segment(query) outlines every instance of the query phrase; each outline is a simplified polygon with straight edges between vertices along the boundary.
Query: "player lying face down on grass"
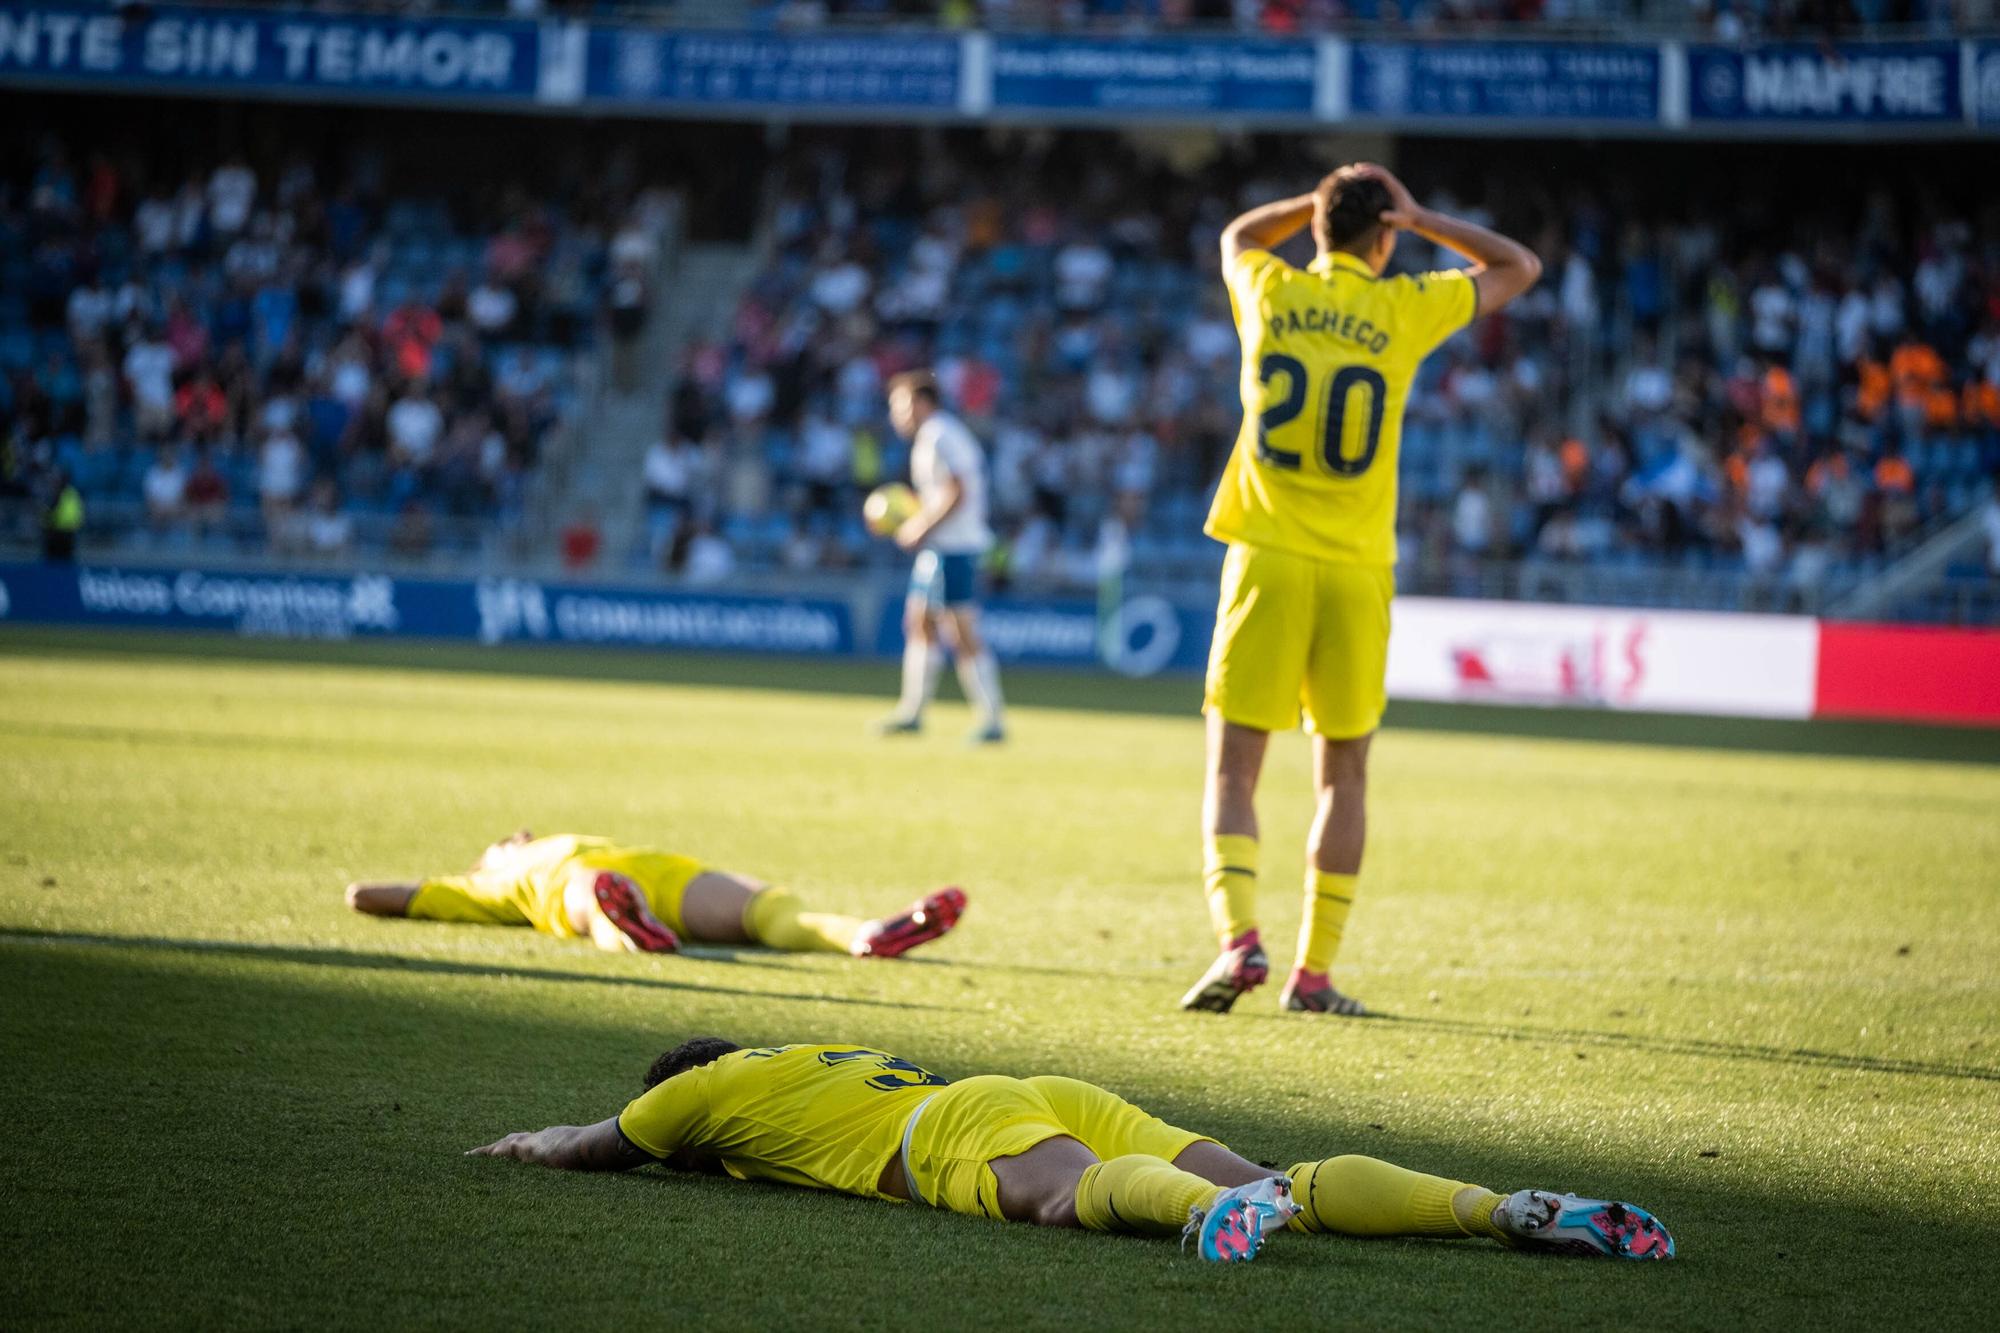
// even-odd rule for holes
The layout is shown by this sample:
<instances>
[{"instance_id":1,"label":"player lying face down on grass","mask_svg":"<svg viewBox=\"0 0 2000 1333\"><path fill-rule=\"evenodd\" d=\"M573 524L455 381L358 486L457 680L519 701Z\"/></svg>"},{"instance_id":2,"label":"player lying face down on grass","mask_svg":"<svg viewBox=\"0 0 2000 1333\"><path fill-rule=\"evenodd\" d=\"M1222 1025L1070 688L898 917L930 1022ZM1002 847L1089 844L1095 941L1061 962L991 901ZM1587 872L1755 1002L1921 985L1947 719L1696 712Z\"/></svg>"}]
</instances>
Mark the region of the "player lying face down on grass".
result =
<instances>
[{"instance_id":1,"label":"player lying face down on grass","mask_svg":"<svg viewBox=\"0 0 2000 1333\"><path fill-rule=\"evenodd\" d=\"M346 893L349 906L368 915L529 927L558 938L585 938L607 951L675 952L683 941L723 944L755 944L782 951L847 953L859 957L893 958L950 931L966 908L965 894L955 886L935 892L901 913L869 921L843 915L807 911L790 891L654 848L620 845L603 838L567 834L536 839L525 829L488 846L466 874L408 882L349 884Z\"/></svg>"},{"instance_id":2,"label":"player lying face down on grass","mask_svg":"<svg viewBox=\"0 0 2000 1333\"><path fill-rule=\"evenodd\" d=\"M1247 1160L1207 1136L1170 1126L1105 1090L1073 1078L980 1076L952 1082L877 1049L842 1045L788 1045L747 1050L721 1038L703 1036L659 1056L643 1078L647 1090L617 1115L594 1124L511 1134L468 1154L508 1157L561 1169L619 1171L649 1164L840 1191L869 1198L919 1202L985 1218L1140 1234L1179 1235L1205 1260L1229 1262L1252 1259L1270 1230L1356 1236L1482 1237L1515 1247L1633 1259L1672 1258L1675 1242L1654 1217L1633 1205L1530 1189L1508 1195L1353 1155L1301 1162L1282 1173Z\"/></svg>"}]
</instances>

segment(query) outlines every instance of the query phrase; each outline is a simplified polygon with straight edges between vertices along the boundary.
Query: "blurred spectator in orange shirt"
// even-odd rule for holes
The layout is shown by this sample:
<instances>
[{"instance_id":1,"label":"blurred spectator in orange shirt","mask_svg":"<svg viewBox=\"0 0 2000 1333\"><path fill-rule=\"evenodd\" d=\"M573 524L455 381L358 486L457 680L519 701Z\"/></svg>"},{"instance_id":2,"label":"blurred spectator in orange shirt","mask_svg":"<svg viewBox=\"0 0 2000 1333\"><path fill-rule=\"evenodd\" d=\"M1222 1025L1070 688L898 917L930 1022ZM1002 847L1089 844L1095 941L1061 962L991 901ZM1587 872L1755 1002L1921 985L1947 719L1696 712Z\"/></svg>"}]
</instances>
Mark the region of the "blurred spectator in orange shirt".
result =
<instances>
[{"instance_id":1,"label":"blurred spectator in orange shirt","mask_svg":"<svg viewBox=\"0 0 2000 1333\"><path fill-rule=\"evenodd\" d=\"M1874 469L1874 480L1881 499L1879 518L1882 538L1891 543L1902 540L1915 530L1918 524L1914 472L1898 447L1891 444Z\"/></svg>"},{"instance_id":2,"label":"blurred spectator in orange shirt","mask_svg":"<svg viewBox=\"0 0 2000 1333\"><path fill-rule=\"evenodd\" d=\"M412 297L394 310L385 320L382 327L382 339L394 365L404 375L413 378L426 378L429 373L433 348L442 335L442 322L437 314Z\"/></svg>"},{"instance_id":3,"label":"blurred spectator in orange shirt","mask_svg":"<svg viewBox=\"0 0 2000 1333\"><path fill-rule=\"evenodd\" d=\"M175 394L175 411L185 434L193 439L206 442L217 438L228 418L228 400L213 375L204 370L187 379Z\"/></svg>"},{"instance_id":4,"label":"blurred spectator in orange shirt","mask_svg":"<svg viewBox=\"0 0 2000 1333\"><path fill-rule=\"evenodd\" d=\"M1891 357L1889 369L1898 403L1906 408L1924 408L1932 391L1947 380L1948 372L1943 360L1934 349L1914 337L1910 337L1897 347Z\"/></svg>"},{"instance_id":5,"label":"blurred spectator in orange shirt","mask_svg":"<svg viewBox=\"0 0 2000 1333\"><path fill-rule=\"evenodd\" d=\"M1969 427L2000 427L2000 385L1987 378L1978 377L1967 380L1962 395L1962 422Z\"/></svg>"},{"instance_id":6,"label":"blurred spectator in orange shirt","mask_svg":"<svg viewBox=\"0 0 2000 1333\"><path fill-rule=\"evenodd\" d=\"M1923 401L1925 424L1934 429L1948 430L1957 426L1959 420L1958 407L1958 396L1948 383L1942 383L1928 390Z\"/></svg>"},{"instance_id":7,"label":"blurred spectator in orange shirt","mask_svg":"<svg viewBox=\"0 0 2000 1333\"><path fill-rule=\"evenodd\" d=\"M1727 485L1731 495L1740 501L1748 487L1748 465L1747 448L1740 447L1730 454L1724 465L1724 472Z\"/></svg>"},{"instance_id":8,"label":"blurred spectator in orange shirt","mask_svg":"<svg viewBox=\"0 0 2000 1333\"><path fill-rule=\"evenodd\" d=\"M1889 368L1880 361L1864 357L1858 362L1858 381L1856 409L1861 418L1871 423L1878 420L1890 401L1892 382Z\"/></svg>"},{"instance_id":9,"label":"blurred spectator in orange shirt","mask_svg":"<svg viewBox=\"0 0 2000 1333\"><path fill-rule=\"evenodd\" d=\"M1773 363L1764 374L1761 387L1761 415L1764 426L1771 431L1780 435L1795 435L1801 427L1801 407L1795 383L1790 373L1780 365Z\"/></svg>"},{"instance_id":10,"label":"blurred spectator in orange shirt","mask_svg":"<svg viewBox=\"0 0 2000 1333\"><path fill-rule=\"evenodd\" d=\"M1584 490L1590 468L1590 455L1587 447L1578 437L1570 436L1563 440L1558 451L1564 480L1568 491L1572 496L1580 494Z\"/></svg>"},{"instance_id":11,"label":"blurred spectator in orange shirt","mask_svg":"<svg viewBox=\"0 0 2000 1333\"><path fill-rule=\"evenodd\" d=\"M1892 447L1877 463L1874 469L1874 479L1876 487L1885 494L1907 496L1914 494L1914 473L1908 461L1901 456L1900 452Z\"/></svg>"}]
</instances>

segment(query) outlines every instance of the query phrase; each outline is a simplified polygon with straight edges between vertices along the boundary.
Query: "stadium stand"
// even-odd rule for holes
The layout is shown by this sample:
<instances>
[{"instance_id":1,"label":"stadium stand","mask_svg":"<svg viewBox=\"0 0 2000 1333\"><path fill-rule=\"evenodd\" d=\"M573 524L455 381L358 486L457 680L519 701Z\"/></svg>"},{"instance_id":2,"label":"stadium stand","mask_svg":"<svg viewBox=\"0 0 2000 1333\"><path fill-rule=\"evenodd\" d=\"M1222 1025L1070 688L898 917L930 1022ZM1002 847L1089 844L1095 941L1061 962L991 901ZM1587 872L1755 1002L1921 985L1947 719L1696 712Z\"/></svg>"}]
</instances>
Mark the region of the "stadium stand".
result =
<instances>
[{"instance_id":1,"label":"stadium stand","mask_svg":"<svg viewBox=\"0 0 2000 1333\"><path fill-rule=\"evenodd\" d=\"M618 276L643 262L650 239L635 224L634 193L529 191L504 181L472 194L391 187L377 148L361 142L337 165L300 152L249 157L217 150L191 134L169 170L118 137L44 137L0 180L0 486L17 498L73 478L100 550L425 554L480 549L514 531L546 440L576 414L604 326L616 333Z\"/></svg>"},{"instance_id":2,"label":"stadium stand","mask_svg":"<svg viewBox=\"0 0 2000 1333\"><path fill-rule=\"evenodd\" d=\"M904 466L879 391L894 370L932 361L991 451L1004 540L993 571L1002 586L1077 590L1117 578L1209 596L1218 552L1198 535L1207 494L1237 430L1236 343L1211 246L1234 207L1294 188L1324 168L1293 140L1211 139L1050 132L818 128L648 167L605 170L643 130L565 138L551 150L568 168L453 176L454 146L413 151L385 112L331 147L325 120L236 149L213 125L142 155L108 119L25 136L0 167L0 484L16 538L30 538L73 480L91 552L416 559L478 555L704 581L892 566L857 521L860 493ZM1780 167L1763 154L1691 148L1426 140L1397 157L1419 192L1527 236L1549 262L1545 283L1515 308L1458 338L1429 363L1405 432L1402 587L1411 592L1818 612L1945 525L1978 523L2000 455L2000 228L1946 146L1873 151L1865 202L1834 188L1843 149L1799 149ZM713 281L650 286L645 188L734 201ZM566 483L567 507L526 523L553 442L582 430L593 389L625 385L663 429L610 446ZM1912 615L1991 620L1994 583L1981 558L1957 556ZM644 308L674 327L670 363L630 335ZM1405 266L1444 262L1406 242Z\"/></svg>"},{"instance_id":3,"label":"stadium stand","mask_svg":"<svg viewBox=\"0 0 2000 1333\"><path fill-rule=\"evenodd\" d=\"M1509 182L1472 148L1412 154L1408 170L1419 189L1463 211L1502 200L1500 224L1536 240L1550 266L1543 286L1504 317L1480 323L1431 360L1409 414L1403 468L1405 584L1449 592L1486 592L1483 566L1513 556L1545 571L1626 569L1706 603L1749 579L1770 605L1804 605L1982 502L2000 458L2000 264L1991 217L1932 193L1886 186L1858 210L1817 202L1807 183L1758 186L1754 161L1704 169L1699 192L1665 203L1649 196L1641 163L1592 195ZM642 559L680 564L691 533L719 529L742 564L810 567L865 561L870 549L853 517L857 493L902 463L880 416L879 385L898 368L935 360L951 393L989 441L1008 541L1001 573L1022 583L1092 584L1109 569L1208 578L1215 551L1197 536L1207 493L1236 431L1236 343L1210 246L1228 209L1315 174L1298 161L1181 170L1105 138L1054 138L1033 172L984 161L976 135L810 135L789 155L763 267L744 294L728 335L692 347L666 435L647 457L654 515ZM1407 241L1398 262L1411 268L1451 261Z\"/></svg>"}]
</instances>

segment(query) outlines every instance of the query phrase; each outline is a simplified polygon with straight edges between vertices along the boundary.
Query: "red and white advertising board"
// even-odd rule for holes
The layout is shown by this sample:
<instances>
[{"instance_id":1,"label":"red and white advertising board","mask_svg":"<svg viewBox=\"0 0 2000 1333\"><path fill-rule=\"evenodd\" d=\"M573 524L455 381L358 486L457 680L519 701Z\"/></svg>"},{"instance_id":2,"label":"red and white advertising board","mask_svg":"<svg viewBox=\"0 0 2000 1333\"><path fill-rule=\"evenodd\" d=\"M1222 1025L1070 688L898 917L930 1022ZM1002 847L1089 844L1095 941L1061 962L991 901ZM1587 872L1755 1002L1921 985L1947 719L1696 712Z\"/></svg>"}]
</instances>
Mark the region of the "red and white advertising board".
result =
<instances>
[{"instance_id":1,"label":"red and white advertising board","mask_svg":"<svg viewBox=\"0 0 2000 1333\"><path fill-rule=\"evenodd\" d=\"M1823 622L1816 694L1818 716L2000 724L2000 631Z\"/></svg>"},{"instance_id":2,"label":"red and white advertising board","mask_svg":"<svg viewBox=\"0 0 2000 1333\"><path fill-rule=\"evenodd\" d=\"M1783 718L1836 717L2000 725L2000 631L1822 622L1808 617L1702 613L1410 597L1396 600L1388 669L1388 692L1394 698Z\"/></svg>"},{"instance_id":3,"label":"red and white advertising board","mask_svg":"<svg viewBox=\"0 0 2000 1333\"><path fill-rule=\"evenodd\" d=\"M1562 606L1412 597L1396 600L1388 668L1388 691L1391 697L1428 700L1599 707L1648 711L1793 718L1810 717L1814 711L1819 625L1811 618Z\"/></svg>"}]
</instances>

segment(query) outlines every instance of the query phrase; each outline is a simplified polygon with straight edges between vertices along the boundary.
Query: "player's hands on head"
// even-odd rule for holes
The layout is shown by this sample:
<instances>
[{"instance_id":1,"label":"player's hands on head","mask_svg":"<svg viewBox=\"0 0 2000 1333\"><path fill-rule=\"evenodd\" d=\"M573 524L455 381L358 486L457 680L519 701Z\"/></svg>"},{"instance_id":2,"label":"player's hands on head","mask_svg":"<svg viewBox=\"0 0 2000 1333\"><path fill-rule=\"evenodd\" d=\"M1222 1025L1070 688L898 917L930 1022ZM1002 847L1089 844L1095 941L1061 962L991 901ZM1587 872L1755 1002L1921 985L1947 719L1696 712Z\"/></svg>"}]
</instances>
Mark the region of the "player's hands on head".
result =
<instances>
[{"instance_id":1,"label":"player's hands on head","mask_svg":"<svg viewBox=\"0 0 2000 1333\"><path fill-rule=\"evenodd\" d=\"M1400 229L1411 229L1416 225L1423 210L1407 187L1387 168L1378 164L1365 162L1354 165L1355 174L1380 182L1387 190L1391 200L1391 207L1381 213L1380 220L1386 225Z\"/></svg>"}]
</instances>

